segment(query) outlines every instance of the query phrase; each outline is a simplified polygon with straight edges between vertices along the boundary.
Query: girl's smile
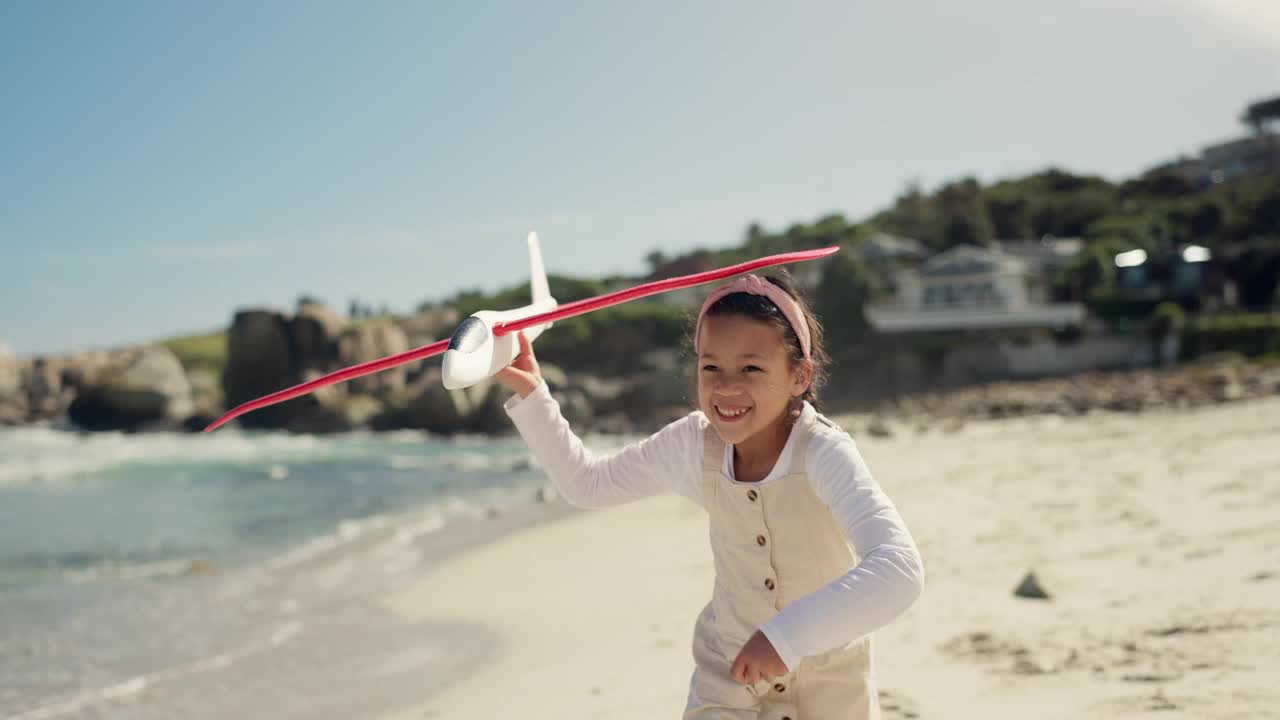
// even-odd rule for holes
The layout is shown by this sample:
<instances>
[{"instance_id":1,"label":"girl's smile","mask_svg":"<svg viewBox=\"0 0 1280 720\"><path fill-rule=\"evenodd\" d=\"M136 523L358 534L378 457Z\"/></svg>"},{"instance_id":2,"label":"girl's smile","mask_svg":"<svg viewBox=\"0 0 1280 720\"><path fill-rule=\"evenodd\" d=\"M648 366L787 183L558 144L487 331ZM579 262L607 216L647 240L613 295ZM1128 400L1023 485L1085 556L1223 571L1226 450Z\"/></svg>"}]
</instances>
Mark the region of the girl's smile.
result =
<instances>
[{"instance_id":1,"label":"girl's smile","mask_svg":"<svg viewBox=\"0 0 1280 720\"><path fill-rule=\"evenodd\" d=\"M751 411L751 407L742 407L723 402L714 402L713 406L719 419L724 422L736 422L744 419L747 413Z\"/></svg>"}]
</instances>

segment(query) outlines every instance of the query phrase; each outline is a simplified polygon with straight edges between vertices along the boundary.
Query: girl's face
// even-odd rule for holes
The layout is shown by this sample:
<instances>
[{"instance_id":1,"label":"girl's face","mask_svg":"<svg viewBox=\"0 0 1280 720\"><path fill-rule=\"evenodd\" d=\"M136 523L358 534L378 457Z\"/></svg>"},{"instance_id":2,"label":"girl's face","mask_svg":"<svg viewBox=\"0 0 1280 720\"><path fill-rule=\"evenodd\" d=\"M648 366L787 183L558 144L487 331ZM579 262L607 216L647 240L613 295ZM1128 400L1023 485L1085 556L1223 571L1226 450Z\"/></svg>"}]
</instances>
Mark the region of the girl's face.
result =
<instances>
[{"instance_id":1,"label":"girl's face","mask_svg":"<svg viewBox=\"0 0 1280 720\"><path fill-rule=\"evenodd\" d=\"M782 421L793 397L803 394L808 384L807 367L793 367L782 332L770 323L739 315L715 315L704 317L699 337L698 378L699 406L725 443L739 444Z\"/></svg>"}]
</instances>

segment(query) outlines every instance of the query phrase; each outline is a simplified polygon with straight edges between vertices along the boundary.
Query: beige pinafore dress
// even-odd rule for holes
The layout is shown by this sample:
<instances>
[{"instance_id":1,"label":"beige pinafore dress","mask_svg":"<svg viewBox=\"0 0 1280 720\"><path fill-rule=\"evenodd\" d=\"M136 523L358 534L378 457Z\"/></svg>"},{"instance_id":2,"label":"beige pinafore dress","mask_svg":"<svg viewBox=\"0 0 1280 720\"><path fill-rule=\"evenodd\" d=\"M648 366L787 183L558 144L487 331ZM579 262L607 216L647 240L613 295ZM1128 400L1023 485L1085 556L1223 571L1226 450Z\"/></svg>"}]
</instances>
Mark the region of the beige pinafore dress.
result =
<instances>
[{"instance_id":1,"label":"beige pinafore dress","mask_svg":"<svg viewBox=\"0 0 1280 720\"><path fill-rule=\"evenodd\" d=\"M817 423L835 427L829 420L813 413L807 422L803 415L791 432L796 435L788 476L766 484L738 483L724 477L721 470L725 445L711 426L704 434L703 497L710 519L710 537L716 569L713 598L697 619L693 641L694 671L684 720L879 720L880 714L871 663L872 643L869 635L824 654L804 658L795 670L772 681L744 687L729 675L733 660L750 636L779 610L849 571L857 562L856 552L827 506L815 494L805 472L805 454Z\"/></svg>"}]
</instances>

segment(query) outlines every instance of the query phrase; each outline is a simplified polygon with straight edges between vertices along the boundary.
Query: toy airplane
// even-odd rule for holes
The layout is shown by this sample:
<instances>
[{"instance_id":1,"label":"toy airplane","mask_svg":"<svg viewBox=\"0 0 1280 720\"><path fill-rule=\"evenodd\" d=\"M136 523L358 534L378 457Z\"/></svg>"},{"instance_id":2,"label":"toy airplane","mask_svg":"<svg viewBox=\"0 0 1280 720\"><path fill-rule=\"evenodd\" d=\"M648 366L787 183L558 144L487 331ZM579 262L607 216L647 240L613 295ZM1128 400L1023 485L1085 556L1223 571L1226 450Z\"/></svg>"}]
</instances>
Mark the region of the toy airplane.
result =
<instances>
[{"instance_id":1,"label":"toy airplane","mask_svg":"<svg viewBox=\"0 0 1280 720\"><path fill-rule=\"evenodd\" d=\"M523 307L505 311L480 311L462 321L450 338L388 357L356 365L239 405L205 428L209 432L241 415L312 392L316 389L443 353L443 384L450 389L466 388L489 378L511 362L518 354L517 332L524 331L531 341L557 321L646 296L711 282L770 266L817 259L837 253L838 246L773 255L719 269L649 283L559 306L550 294L536 233L528 236L532 303Z\"/></svg>"},{"instance_id":2,"label":"toy airplane","mask_svg":"<svg viewBox=\"0 0 1280 720\"><path fill-rule=\"evenodd\" d=\"M443 357L442 371L444 387L451 390L469 387L492 376L515 359L519 351L516 333L495 335L494 328L502 323L537 313L553 310L558 305L550 293L536 232L527 237L530 268L531 303L523 307L505 311L480 311L468 317L455 329ZM524 329L525 334L531 342L552 324L548 322Z\"/></svg>"}]
</instances>

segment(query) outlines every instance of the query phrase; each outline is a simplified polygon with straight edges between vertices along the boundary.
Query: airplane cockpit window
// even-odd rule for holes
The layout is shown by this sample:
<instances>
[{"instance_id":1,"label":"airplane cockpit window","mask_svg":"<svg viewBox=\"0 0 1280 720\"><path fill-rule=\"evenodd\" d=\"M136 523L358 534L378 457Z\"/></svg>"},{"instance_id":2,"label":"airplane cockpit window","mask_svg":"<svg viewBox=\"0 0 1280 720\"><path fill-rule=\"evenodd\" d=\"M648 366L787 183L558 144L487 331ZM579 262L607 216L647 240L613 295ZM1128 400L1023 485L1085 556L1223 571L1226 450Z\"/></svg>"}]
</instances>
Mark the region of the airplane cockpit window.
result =
<instances>
[{"instance_id":1,"label":"airplane cockpit window","mask_svg":"<svg viewBox=\"0 0 1280 720\"><path fill-rule=\"evenodd\" d=\"M478 318L473 316L465 319L456 329L452 336L448 346L448 350L458 350L465 353L470 353L481 347L490 333L488 327Z\"/></svg>"}]
</instances>

